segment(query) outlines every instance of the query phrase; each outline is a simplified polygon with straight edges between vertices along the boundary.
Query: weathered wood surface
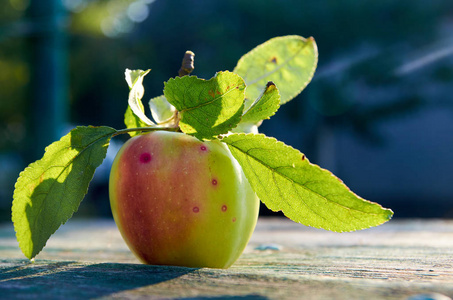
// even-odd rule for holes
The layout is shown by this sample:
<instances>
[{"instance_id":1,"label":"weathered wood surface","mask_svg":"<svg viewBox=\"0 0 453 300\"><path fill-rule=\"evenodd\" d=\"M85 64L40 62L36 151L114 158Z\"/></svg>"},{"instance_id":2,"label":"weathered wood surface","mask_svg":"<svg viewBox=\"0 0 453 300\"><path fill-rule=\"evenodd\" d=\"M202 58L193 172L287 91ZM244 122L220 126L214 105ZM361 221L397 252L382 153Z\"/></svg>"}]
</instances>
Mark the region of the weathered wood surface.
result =
<instances>
[{"instance_id":1,"label":"weathered wood surface","mask_svg":"<svg viewBox=\"0 0 453 300\"><path fill-rule=\"evenodd\" d=\"M141 265L129 251L120 236L112 220L74 220L63 226L49 241L44 251L39 255L34 263L29 263L23 256L18 247L11 224L0 225L0 299L70 299L115 298L138 299L385 299L411 299L415 294L424 299L431 299L419 294L439 293L447 297L453 297L453 221L402 221L394 220L380 227L352 233L333 233L305 227L284 219L263 219L259 223L248 247L237 263L227 270L203 269Z\"/></svg>"}]
</instances>

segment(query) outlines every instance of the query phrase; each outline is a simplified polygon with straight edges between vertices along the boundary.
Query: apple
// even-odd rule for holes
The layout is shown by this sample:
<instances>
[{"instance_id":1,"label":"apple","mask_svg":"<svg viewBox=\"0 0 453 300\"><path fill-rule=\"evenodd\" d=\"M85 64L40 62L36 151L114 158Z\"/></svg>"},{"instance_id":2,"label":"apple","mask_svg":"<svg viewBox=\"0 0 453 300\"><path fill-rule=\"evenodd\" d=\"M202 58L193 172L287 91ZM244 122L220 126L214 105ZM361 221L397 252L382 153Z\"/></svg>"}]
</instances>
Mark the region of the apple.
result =
<instances>
[{"instance_id":1,"label":"apple","mask_svg":"<svg viewBox=\"0 0 453 300\"><path fill-rule=\"evenodd\" d=\"M114 219L124 239L133 253L144 263L156 265L172 265L196 267L227 268L233 264L242 253L248 242L256 225L259 208L259 200L251 187L238 163L231 154L226 145L218 141L202 141L181 132L156 131L151 133L137 136L127 141L119 151L112 165L109 184L110 203Z\"/></svg>"}]
</instances>

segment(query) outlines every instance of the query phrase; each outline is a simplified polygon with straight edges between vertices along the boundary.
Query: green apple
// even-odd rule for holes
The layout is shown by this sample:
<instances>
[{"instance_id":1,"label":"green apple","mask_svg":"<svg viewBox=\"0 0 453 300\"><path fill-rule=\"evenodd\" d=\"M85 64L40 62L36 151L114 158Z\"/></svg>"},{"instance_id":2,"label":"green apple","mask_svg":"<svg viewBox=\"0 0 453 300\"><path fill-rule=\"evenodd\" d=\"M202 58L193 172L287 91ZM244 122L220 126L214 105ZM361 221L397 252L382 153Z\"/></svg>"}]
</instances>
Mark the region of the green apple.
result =
<instances>
[{"instance_id":1,"label":"green apple","mask_svg":"<svg viewBox=\"0 0 453 300\"><path fill-rule=\"evenodd\" d=\"M113 163L110 176L109 189L111 207L114 219L124 239L133 253L143 262L149 264L197 267L227 268L234 263L244 250L256 225L259 208L259 200L247 180L240 166L231 154L226 145L218 141L202 141L183 133L158 131L134 137L127 141L119 151Z\"/></svg>"}]
</instances>

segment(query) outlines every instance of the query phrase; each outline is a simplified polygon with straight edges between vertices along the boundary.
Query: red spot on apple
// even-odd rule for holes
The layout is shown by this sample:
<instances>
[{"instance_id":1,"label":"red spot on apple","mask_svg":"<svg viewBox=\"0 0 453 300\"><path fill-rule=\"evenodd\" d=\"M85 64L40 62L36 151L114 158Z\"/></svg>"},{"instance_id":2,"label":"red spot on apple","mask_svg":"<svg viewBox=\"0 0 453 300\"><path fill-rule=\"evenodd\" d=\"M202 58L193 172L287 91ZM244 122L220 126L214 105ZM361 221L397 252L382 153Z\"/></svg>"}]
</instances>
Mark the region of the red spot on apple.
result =
<instances>
[{"instance_id":1,"label":"red spot on apple","mask_svg":"<svg viewBox=\"0 0 453 300\"><path fill-rule=\"evenodd\" d=\"M225 212L227 211L227 206L225 205L222 206L222 211Z\"/></svg>"},{"instance_id":2,"label":"red spot on apple","mask_svg":"<svg viewBox=\"0 0 453 300\"><path fill-rule=\"evenodd\" d=\"M140 156L140 162L143 163L147 163L151 161L151 154L146 152L144 154L143 152Z\"/></svg>"},{"instance_id":3,"label":"red spot on apple","mask_svg":"<svg viewBox=\"0 0 453 300\"><path fill-rule=\"evenodd\" d=\"M236 222L236 218L234 217L233 216L232 222Z\"/></svg>"},{"instance_id":4,"label":"red spot on apple","mask_svg":"<svg viewBox=\"0 0 453 300\"><path fill-rule=\"evenodd\" d=\"M217 185L218 183L216 179L212 179L212 185Z\"/></svg>"},{"instance_id":5,"label":"red spot on apple","mask_svg":"<svg viewBox=\"0 0 453 300\"><path fill-rule=\"evenodd\" d=\"M199 211L199 207L193 207L193 209L192 209L194 213L198 213Z\"/></svg>"},{"instance_id":6,"label":"red spot on apple","mask_svg":"<svg viewBox=\"0 0 453 300\"><path fill-rule=\"evenodd\" d=\"M203 145L200 147L201 151L207 151L207 147L204 145Z\"/></svg>"}]
</instances>

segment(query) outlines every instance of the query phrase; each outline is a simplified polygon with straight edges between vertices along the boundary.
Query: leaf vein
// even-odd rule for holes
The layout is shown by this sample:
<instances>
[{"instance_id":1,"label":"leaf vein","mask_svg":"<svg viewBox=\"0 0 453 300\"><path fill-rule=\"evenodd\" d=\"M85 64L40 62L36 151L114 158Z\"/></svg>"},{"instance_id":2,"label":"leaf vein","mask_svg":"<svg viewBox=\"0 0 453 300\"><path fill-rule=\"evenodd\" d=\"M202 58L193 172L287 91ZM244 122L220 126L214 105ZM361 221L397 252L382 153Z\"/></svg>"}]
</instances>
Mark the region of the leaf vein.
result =
<instances>
[{"instance_id":1,"label":"leaf vein","mask_svg":"<svg viewBox=\"0 0 453 300\"><path fill-rule=\"evenodd\" d=\"M185 108L186 109L181 110L181 112L184 112L192 110L205 106L209 105L216 102L217 101L222 99L226 95L231 92L235 90L239 85L237 85L235 86L229 90L220 95L216 97L211 100L204 102L194 106Z\"/></svg>"},{"instance_id":2,"label":"leaf vein","mask_svg":"<svg viewBox=\"0 0 453 300\"><path fill-rule=\"evenodd\" d=\"M105 134L91 142L83 149L79 152L72 158L65 165L62 170L53 180L49 188L46 193L46 197L41 201L39 209L37 216L40 215L43 209L48 195L53 189L55 184L60 177L70 164L72 164L74 160L78 157L87 149L100 140L110 135L114 135L112 131L111 133ZM36 217L33 221L33 227L36 228L36 223L38 219L38 217ZM42 172L40 176L44 174L46 170ZM70 148L72 147L67 146L66 149ZM66 184L66 180L62 181Z\"/></svg>"},{"instance_id":3,"label":"leaf vein","mask_svg":"<svg viewBox=\"0 0 453 300\"><path fill-rule=\"evenodd\" d=\"M259 163L267 168L271 171L271 175L274 172L278 173L281 176L289 181L294 183L295 184L296 184L302 188L313 193L326 200L327 202L336 204L341 207L346 209L350 209L358 212L363 213L363 211L343 205L330 199L328 199L322 195L315 191L307 187L302 183L297 182L292 179L289 177L281 173L276 171L275 168L272 167L268 165L263 161L259 159L255 156L248 154L252 150L265 150L272 151L272 149L268 149L256 147L249 148L249 149L245 151L243 150L239 147L235 145L234 146L235 142L230 143L230 145L249 156L255 160ZM376 213L369 213L375 215L379 215ZM243 140L238 140L236 142L240 142Z\"/></svg>"},{"instance_id":4,"label":"leaf vein","mask_svg":"<svg viewBox=\"0 0 453 300\"><path fill-rule=\"evenodd\" d=\"M247 86L248 86L252 85L269 76L275 73L286 65L296 57L303 49L309 45L308 43L304 43L300 49L292 56L287 59L281 64L279 65L274 69L266 73L255 79L250 81L251 82L246 82Z\"/></svg>"}]
</instances>

